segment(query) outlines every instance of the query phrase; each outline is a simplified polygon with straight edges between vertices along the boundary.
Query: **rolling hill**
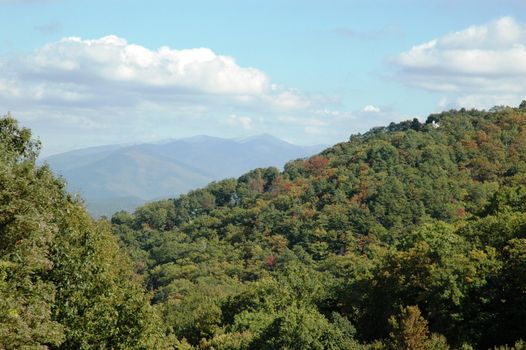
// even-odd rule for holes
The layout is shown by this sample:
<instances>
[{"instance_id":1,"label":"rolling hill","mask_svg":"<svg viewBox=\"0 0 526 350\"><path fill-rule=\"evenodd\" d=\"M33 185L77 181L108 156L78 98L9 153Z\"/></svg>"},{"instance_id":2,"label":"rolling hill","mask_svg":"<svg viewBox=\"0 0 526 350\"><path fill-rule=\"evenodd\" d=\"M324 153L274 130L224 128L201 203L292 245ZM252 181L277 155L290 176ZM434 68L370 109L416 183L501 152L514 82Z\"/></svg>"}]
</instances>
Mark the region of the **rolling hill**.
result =
<instances>
[{"instance_id":1,"label":"rolling hill","mask_svg":"<svg viewBox=\"0 0 526 350\"><path fill-rule=\"evenodd\" d=\"M48 163L56 174L60 175L67 181L69 191L80 193L85 200L89 210L94 216L109 215L120 209L132 210L146 201L176 196L220 179L238 176L252 168L273 166L282 167L287 161L312 155L322 150L324 146L298 146L279 139L267 134L263 134L243 139L226 139L208 136L199 136L183 139L166 141L158 143L130 145L112 145L76 150L48 157L44 161Z\"/></svg>"},{"instance_id":2,"label":"rolling hill","mask_svg":"<svg viewBox=\"0 0 526 350\"><path fill-rule=\"evenodd\" d=\"M182 349L342 349L371 350L524 349L526 296L526 101L517 108L499 107L486 111L460 109L431 115L422 123L416 119L373 129L363 134L352 135L348 141L335 145L312 157L287 163L281 173L275 168L255 169L239 177L214 183L176 199L153 202L136 209L134 213L118 212L112 218L114 230L135 260L137 272L143 274L166 323L172 329Z\"/></svg>"}]
</instances>

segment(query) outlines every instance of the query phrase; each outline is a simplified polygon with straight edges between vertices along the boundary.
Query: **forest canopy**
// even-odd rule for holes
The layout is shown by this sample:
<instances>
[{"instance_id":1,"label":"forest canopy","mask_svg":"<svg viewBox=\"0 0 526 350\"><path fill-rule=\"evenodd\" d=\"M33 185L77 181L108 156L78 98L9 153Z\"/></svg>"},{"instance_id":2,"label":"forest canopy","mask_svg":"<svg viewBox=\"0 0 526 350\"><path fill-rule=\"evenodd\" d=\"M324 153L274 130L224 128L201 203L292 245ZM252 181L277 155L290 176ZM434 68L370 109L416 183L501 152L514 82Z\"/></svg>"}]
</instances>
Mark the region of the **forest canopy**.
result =
<instances>
[{"instance_id":1,"label":"forest canopy","mask_svg":"<svg viewBox=\"0 0 526 350\"><path fill-rule=\"evenodd\" d=\"M133 214L118 212L111 219L116 234L134 259L136 271L145 277L164 320L178 340L181 349L486 349L507 345L522 350L526 331L526 111L522 103L520 108L500 107L488 111L456 110L431 115L422 123L416 119L373 129L364 134L352 135L349 141L334 146L313 157L289 162L281 172L274 168L256 169L238 178L221 181L174 199L155 202L137 209Z\"/></svg>"},{"instance_id":2,"label":"forest canopy","mask_svg":"<svg viewBox=\"0 0 526 350\"><path fill-rule=\"evenodd\" d=\"M275 168L255 169L235 179L225 179L181 196L144 205L133 213L117 212L109 220L92 220L79 199L65 193L63 181L53 176L47 166L35 166L39 144L8 115L0 120L0 348L105 349L463 349L526 348L526 269L526 101L517 108L499 107L486 111L460 109L431 115L423 123L415 119L369 130L312 157L289 162L282 172Z\"/></svg>"},{"instance_id":3,"label":"forest canopy","mask_svg":"<svg viewBox=\"0 0 526 350\"><path fill-rule=\"evenodd\" d=\"M30 131L19 126L15 120L8 115L0 119L0 349L87 349L100 348L129 349L162 348L165 336L139 276L135 274L130 260L112 233L110 224L105 221L95 221L88 215L80 201L66 193L63 182L52 174L47 166L37 167L35 162L39 149L39 142L32 140Z\"/></svg>"}]
</instances>

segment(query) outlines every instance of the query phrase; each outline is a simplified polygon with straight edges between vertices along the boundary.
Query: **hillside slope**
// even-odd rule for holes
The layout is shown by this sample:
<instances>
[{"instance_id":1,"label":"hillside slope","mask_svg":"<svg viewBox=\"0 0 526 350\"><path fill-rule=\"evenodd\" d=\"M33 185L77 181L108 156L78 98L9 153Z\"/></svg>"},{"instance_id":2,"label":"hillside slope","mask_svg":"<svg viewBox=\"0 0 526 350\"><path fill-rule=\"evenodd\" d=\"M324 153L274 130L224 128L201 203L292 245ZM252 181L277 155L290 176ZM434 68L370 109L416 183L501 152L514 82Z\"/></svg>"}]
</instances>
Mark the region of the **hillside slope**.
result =
<instances>
[{"instance_id":1,"label":"hillside slope","mask_svg":"<svg viewBox=\"0 0 526 350\"><path fill-rule=\"evenodd\" d=\"M144 289L142 282L134 272L130 259L120 246L107 221L93 221L80 203L66 193L63 182L55 178L48 166L36 167L35 162L40 144L32 139L29 130L18 126L17 122L9 116L0 118L0 349L7 349L154 349L168 349L171 345Z\"/></svg>"},{"instance_id":2,"label":"hillside slope","mask_svg":"<svg viewBox=\"0 0 526 350\"><path fill-rule=\"evenodd\" d=\"M253 170L237 179L221 181L173 200L159 201L139 208L132 214L121 212L112 216L114 230L135 259L137 270L146 276L164 315L165 322L172 327L183 348L216 349L265 349L269 348L312 349L402 349L488 348L505 344L512 345L525 335L526 299L526 102L519 108L496 108L490 111L463 110L431 115L424 124L415 120L374 129L362 135L353 135L348 142L336 145L309 159L289 162L283 172L270 168Z\"/></svg>"},{"instance_id":3,"label":"hillside slope","mask_svg":"<svg viewBox=\"0 0 526 350\"><path fill-rule=\"evenodd\" d=\"M154 144L124 145L115 145L82 149L48 157L44 161L50 164L55 173L62 175L68 183L68 189L73 192L79 192L86 201L88 208L95 215L110 215L118 209L126 209L133 210L137 205L153 199L170 198L203 186L212 181L230 177L236 177L253 168L271 166L282 167L287 161L308 156L321 151L321 146L306 147L294 145L268 135L261 135L246 139L237 140L203 136Z\"/></svg>"}]
</instances>

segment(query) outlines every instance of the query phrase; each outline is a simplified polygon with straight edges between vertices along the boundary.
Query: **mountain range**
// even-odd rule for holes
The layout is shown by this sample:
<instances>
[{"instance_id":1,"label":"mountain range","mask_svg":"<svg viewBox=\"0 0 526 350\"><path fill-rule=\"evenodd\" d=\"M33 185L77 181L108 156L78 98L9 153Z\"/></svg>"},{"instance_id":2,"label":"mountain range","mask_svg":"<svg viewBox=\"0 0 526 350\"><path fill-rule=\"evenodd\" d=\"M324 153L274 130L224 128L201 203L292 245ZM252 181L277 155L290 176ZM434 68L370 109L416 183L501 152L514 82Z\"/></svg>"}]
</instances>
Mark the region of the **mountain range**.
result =
<instances>
[{"instance_id":1,"label":"mountain range","mask_svg":"<svg viewBox=\"0 0 526 350\"><path fill-rule=\"evenodd\" d=\"M129 145L109 145L76 150L47 157L43 161L48 163L55 173L66 180L69 192L78 193L85 199L87 208L94 216L109 215L120 209L130 210L150 200L172 197L203 186L212 181L239 176L253 168L274 166L280 168L288 161L313 155L326 147L322 145L312 146L303 146L295 145L267 134L262 134L244 139L230 139L208 136L198 136L182 139L168 140L160 142Z\"/></svg>"}]
</instances>

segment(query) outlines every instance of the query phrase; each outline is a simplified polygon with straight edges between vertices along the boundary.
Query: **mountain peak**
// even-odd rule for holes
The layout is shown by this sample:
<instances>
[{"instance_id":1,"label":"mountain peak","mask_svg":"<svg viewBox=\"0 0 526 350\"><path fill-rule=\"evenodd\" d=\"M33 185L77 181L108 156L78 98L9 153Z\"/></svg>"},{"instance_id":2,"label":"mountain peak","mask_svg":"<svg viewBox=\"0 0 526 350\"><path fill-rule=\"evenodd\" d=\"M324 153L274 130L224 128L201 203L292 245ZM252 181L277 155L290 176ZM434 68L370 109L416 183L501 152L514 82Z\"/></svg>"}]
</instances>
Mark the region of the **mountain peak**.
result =
<instances>
[{"instance_id":1,"label":"mountain peak","mask_svg":"<svg viewBox=\"0 0 526 350\"><path fill-rule=\"evenodd\" d=\"M100 152L79 150L47 159L50 166L68 181L70 189L82 191L88 204L96 212L101 212L89 204L101 205L101 197L111 203L118 203L122 206L122 201L113 200L121 197L150 199L173 197L205 185L210 182L226 178L237 177L254 168L274 166L280 168L290 160L305 157L319 152L322 148L311 148L293 145L268 134L261 134L243 139L231 139L202 135L187 138L167 140L163 142L139 144L126 147L119 146L108 151L104 147Z\"/></svg>"},{"instance_id":2,"label":"mountain peak","mask_svg":"<svg viewBox=\"0 0 526 350\"><path fill-rule=\"evenodd\" d=\"M227 140L219 137L206 135L195 135L197 136L192 136L180 139L173 141L183 141L189 143L201 143L211 141L222 141Z\"/></svg>"},{"instance_id":3,"label":"mountain peak","mask_svg":"<svg viewBox=\"0 0 526 350\"><path fill-rule=\"evenodd\" d=\"M244 138L238 139L240 143L244 143L257 141L262 142L270 142L275 143L290 144L290 143L277 137L267 133L263 133Z\"/></svg>"}]
</instances>

